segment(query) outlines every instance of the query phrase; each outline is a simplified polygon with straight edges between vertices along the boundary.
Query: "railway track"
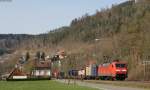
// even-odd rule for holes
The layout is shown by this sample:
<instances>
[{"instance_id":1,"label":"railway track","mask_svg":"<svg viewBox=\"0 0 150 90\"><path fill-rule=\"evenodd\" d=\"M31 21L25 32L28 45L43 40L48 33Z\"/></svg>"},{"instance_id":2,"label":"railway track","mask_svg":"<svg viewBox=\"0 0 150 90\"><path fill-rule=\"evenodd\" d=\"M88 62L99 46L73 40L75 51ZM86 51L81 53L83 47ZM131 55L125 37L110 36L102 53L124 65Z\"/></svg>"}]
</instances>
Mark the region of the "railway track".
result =
<instances>
[{"instance_id":1,"label":"railway track","mask_svg":"<svg viewBox=\"0 0 150 90\"><path fill-rule=\"evenodd\" d=\"M107 84L116 86L120 86L131 87L143 88L148 89L150 90L150 82L148 81L109 81L95 80L86 80L85 82L93 83L102 84Z\"/></svg>"},{"instance_id":2,"label":"railway track","mask_svg":"<svg viewBox=\"0 0 150 90\"><path fill-rule=\"evenodd\" d=\"M150 81L131 81L127 80L123 81L117 81L105 80L86 80L84 81L91 82L101 82L105 83L103 82L109 83L113 83L111 82L116 83L143 83L150 84Z\"/></svg>"}]
</instances>

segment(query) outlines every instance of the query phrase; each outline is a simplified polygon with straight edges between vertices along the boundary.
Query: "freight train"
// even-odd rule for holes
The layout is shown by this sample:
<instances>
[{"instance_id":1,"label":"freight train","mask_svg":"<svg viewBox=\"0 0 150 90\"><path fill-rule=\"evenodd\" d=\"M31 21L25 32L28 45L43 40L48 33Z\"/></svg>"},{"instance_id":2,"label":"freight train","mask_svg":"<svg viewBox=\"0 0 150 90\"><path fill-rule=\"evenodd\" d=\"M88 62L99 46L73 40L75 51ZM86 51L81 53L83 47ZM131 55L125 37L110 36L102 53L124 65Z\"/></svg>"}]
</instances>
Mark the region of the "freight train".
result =
<instances>
[{"instance_id":1,"label":"freight train","mask_svg":"<svg viewBox=\"0 0 150 90\"><path fill-rule=\"evenodd\" d=\"M94 79L109 80L125 80L127 77L128 76L127 63L117 60L112 61L114 62L101 64L100 65L94 64L87 65L87 66L79 70L70 70L68 71L68 75L71 77L77 77L79 79L87 79L85 80Z\"/></svg>"}]
</instances>

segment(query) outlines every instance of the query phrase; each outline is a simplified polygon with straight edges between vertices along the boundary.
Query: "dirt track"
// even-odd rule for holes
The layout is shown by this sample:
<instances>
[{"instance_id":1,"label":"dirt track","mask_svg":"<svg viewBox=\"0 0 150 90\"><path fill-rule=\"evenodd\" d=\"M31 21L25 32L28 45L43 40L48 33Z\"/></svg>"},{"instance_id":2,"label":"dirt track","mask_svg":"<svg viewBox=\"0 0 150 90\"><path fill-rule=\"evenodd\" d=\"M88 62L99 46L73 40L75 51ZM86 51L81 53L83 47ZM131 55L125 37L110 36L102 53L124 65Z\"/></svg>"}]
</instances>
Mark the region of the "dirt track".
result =
<instances>
[{"instance_id":1,"label":"dirt track","mask_svg":"<svg viewBox=\"0 0 150 90\"><path fill-rule=\"evenodd\" d=\"M100 84L85 82L79 81L75 81L71 80L70 83L74 83L78 85L83 86L89 87L96 88L100 90L146 90L144 89L137 88L125 87L117 86L105 84ZM69 80L55 80L62 83L66 83L67 85L68 81Z\"/></svg>"}]
</instances>

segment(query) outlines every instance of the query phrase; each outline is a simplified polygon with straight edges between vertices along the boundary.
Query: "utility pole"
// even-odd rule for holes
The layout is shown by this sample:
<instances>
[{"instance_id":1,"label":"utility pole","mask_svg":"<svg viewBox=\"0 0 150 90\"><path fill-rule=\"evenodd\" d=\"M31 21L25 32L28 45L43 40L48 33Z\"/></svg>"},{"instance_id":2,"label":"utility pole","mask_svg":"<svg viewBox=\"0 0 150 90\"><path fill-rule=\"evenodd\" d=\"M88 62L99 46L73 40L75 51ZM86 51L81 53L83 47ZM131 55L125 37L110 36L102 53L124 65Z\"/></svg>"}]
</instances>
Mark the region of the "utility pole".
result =
<instances>
[{"instance_id":1,"label":"utility pole","mask_svg":"<svg viewBox=\"0 0 150 90\"><path fill-rule=\"evenodd\" d=\"M72 64L70 56L68 56L68 63L70 63L66 66L69 66L67 68L68 70L66 71L69 71L70 67L72 70ZM71 75L70 77L69 72L67 72L69 74L67 75L68 81L68 86L70 84L71 80Z\"/></svg>"}]
</instances>

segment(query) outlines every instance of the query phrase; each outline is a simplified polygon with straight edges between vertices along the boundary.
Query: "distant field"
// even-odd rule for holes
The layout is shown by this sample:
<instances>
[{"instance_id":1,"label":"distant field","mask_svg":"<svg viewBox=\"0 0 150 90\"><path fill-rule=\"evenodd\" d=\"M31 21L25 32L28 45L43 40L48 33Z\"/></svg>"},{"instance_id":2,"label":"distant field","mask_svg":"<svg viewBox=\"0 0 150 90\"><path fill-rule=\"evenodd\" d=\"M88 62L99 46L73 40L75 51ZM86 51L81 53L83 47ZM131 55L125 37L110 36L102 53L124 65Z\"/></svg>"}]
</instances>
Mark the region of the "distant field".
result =
<instances>
[{"instance_id":1,"label":"distant field","mask_svg":"<svg viewBox=\"0 0 150 90\"><path fill-rule=\"evenodd\" d=\"M9 81L11 82L4 81L0 81L0 90L97 90L95 89L90 88L86 87L83 87L75 85L69 85L61 83L60 83L53 81Z\"/></svg>"}]
</instances>

